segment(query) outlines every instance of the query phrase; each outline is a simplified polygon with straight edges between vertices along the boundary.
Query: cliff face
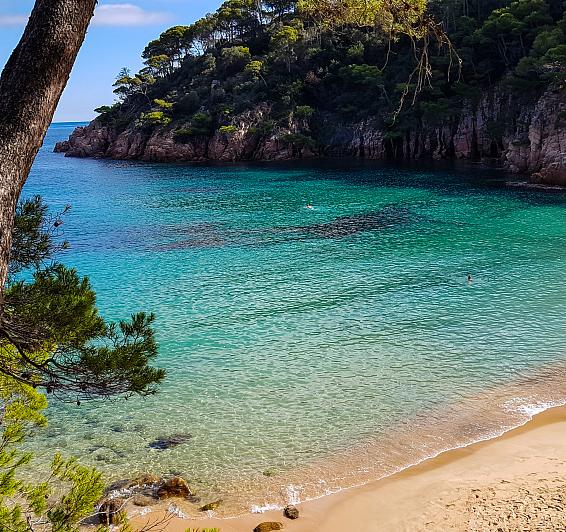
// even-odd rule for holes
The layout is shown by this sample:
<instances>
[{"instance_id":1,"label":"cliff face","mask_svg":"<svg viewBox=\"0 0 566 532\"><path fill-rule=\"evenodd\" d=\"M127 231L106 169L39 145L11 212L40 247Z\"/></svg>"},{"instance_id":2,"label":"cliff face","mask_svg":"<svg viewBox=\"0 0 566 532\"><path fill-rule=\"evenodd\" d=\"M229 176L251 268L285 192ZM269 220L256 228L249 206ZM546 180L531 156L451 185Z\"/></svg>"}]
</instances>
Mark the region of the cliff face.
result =
<instances>
[{"instance_id":1,"label":"cliff face","mask_svg":"<svg viewBox=\"0 0 566 532\"><path fill-rule=\"evenodd\" d=\"M350 156L374 159L487 159L499 163L511 171L530 174L535 182L566 185L566 89L546 91L534 104L522 102L519 98L496 90L484 95L476 105L466 104L457 117L438 123L422 120L415 128L402 134L392 134L372 119L350 124L338 123L332 115L318 116L310 121L317 143L316 148L305 142L302 133L311 133L307 120L291 120L285 127L279 126L268 133L261 132L261 126L269 116L271 110L269 104L263 104L232 119L230 133L217 132L209 137L194 137L182 142L176 138L175 131L185 126L178 123L148 131L134 128L119 132L95 120L86 127L77 128L68 140L57 145L54 151L65 152L68 157L87 157L169 162L176 161L207 161L277 160L323 156Z\"/></svg>"}]
</instances>

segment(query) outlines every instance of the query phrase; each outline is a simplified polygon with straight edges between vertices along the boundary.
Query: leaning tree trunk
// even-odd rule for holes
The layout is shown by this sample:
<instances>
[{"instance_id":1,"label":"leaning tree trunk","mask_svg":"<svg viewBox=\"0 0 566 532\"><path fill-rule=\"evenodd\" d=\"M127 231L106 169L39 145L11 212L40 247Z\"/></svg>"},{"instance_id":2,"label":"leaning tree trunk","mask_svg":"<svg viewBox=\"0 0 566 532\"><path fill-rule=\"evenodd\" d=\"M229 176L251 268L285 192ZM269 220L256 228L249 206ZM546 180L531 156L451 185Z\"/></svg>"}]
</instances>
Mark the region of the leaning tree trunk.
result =
<instances>
[{"instance_id":1,"label":"leaning tree trunk","mask_svg":"<svg viewBox=\"0 0 566 532\"><path fill-rule=\"evenodd\" d=\"M79 50L84 40L97 0L37 0L23 35L0 76L0 294L7 279L14 215L20 193L52 119L60 97L66 85Z\"/></svg>"}]
</instances>

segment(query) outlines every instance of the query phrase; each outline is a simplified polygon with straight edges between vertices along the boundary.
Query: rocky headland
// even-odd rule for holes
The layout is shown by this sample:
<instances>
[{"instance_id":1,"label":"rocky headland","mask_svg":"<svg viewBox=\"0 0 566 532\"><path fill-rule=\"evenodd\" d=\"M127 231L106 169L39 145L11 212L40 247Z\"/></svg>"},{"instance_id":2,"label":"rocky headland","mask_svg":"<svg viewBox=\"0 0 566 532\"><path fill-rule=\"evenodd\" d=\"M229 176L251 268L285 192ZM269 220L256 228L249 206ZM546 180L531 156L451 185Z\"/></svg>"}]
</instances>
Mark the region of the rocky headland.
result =
<instances>
[{"instance_id":1,"label":"rocky headland","mask_svg":"<svg viewBox=\"0 0 566 532\"><path fill-rule=\"evenodd\" d=\"M484 161L502 166L512 172L529 174L534 183L566 185L566 89L548 89L534 102L525 102L501 91L493 91L484 95L478 104L467 102L459 115L450 121L437 124L421 120L417 127L401 136L392 137L376 120L369 119L347 124L330 113L322 113L310 121L291 119L286 127L277 127L267 135L258 134L259 126L270 116L271 108L267 102L231 119L228 132L215 131L211 136L198 136L188 139L179 139L177 132L188 126L182 122L166 125L149 130L132 126L122 130L95 120L85 127L78 127L68 140L57 144L55 150L71 157L103 158L162 162L243 161L269 161L330 156L339 157L359 157L378 160L453 159ZM316 144L306 145L300 141L305 131L316 134ZM498 131L494 131L494 124L500 124Z\"/></svg>"}]
</instances>

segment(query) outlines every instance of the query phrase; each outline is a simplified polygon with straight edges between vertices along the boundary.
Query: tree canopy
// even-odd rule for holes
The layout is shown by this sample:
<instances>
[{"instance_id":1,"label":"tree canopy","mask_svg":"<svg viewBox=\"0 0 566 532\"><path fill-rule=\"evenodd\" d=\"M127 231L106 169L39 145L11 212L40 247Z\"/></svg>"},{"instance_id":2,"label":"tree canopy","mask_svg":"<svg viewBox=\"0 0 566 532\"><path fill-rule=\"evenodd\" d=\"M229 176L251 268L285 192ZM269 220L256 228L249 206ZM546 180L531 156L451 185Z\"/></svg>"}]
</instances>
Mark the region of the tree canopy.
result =
<instances>
[{"instance_id":1,"label":"tree canopy","mask_svg":"<svg viewBox=\"0 0 566 532\"><path fill-rule=\"evenodd\" d=\"M128 75L117 87L118 102L106 108L98 120L120 131L130 126L148 131L165 126L175 129L175 140L183 142L234 126L239 114L251 111L257 106L267 105L270 111L261 124L252 126L252 133L261 136L293 124L301 136L314 144L328 132L323 120L348 123L366 119L378 120L393 140L423 121L449 125L466 105L476 105L479 96L497 85L528 97L553 84L558 86L566 80L565 31L564 8L554 0L438 0L431 2L336 0L283 0L276 2L249 0L228 0L217 10L191 25L173 27L147 46L143 54L147 66L135 76ZM298 124L294 121L305 106L314 110Z\"/></svg>"},{"instance_id":2,"label":"tree canopy","mask_svg":"<svg viewBox=\"0 0 566 532\"><path fill-rule=\"evenodd\" d=\"M50 394L75 400L83 398L138 394L142 395L154 393L156 384L164 378L164 371L148 366L158 353L152 325L155 318L152 314L138 313L129 320L112 324L106 323L97 310L95 294L87 278L81 278L76 271L54 261L54 253L67 247L67 242L57 242L57 230L62 223L61 216L49 217L47 208L38 197L19 203L14 226L9 278L4 294L3 311L0 317L0 373L26 385L43 388Z\"/></svg>"}]
</instances>

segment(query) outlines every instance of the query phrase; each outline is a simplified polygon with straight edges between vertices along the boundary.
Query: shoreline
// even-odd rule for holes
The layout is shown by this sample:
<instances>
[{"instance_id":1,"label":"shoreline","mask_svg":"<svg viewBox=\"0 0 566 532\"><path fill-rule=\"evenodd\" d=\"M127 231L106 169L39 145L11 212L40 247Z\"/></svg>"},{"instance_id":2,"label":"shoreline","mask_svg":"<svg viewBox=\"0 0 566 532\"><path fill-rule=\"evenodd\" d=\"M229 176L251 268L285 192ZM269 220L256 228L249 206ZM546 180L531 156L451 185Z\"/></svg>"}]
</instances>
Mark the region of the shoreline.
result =
<instances>
[{"instance_id":1,"label":"shoreline","mask_svg":"<svg viewBox=\"0 0 566 532\"><path fill-rule=\"evenodd\" d=\"M492 512L513 515L517 514L516 510L508 508L510 502L505 498L497 503L498 497L529 486L534 493L539 483L554 484L561 482L560 474L566 470L557 466L566 464L566 406L553 406L534 415L529 421L498 436L446 451L387 477L299 504L301 516L296 522L283 517L281 509L258 514L249 514L233 518L171 518L162 530L183 532L190 527L218 527L221 532L249 532L262 521L281 521L287 530L298 532L337 532L348 529L370 531L405 530L475 530L469 519L480 519L475 514L486 515L486 504ZM168 514L164 507L145 515L132 517L134 530L158 521ZM559 517L545 514L544 519L559 519ZM545 486L543 492L552 492L552 487ZM530 522L537 517L529 515L525 518ZM552 482L547 479L551 476L555 477Z\"/></svg>"}]
</instances>

